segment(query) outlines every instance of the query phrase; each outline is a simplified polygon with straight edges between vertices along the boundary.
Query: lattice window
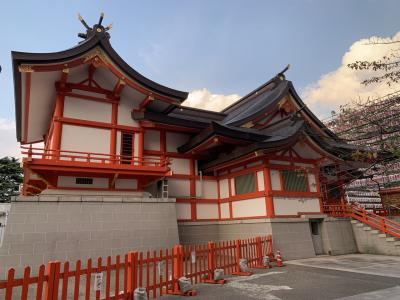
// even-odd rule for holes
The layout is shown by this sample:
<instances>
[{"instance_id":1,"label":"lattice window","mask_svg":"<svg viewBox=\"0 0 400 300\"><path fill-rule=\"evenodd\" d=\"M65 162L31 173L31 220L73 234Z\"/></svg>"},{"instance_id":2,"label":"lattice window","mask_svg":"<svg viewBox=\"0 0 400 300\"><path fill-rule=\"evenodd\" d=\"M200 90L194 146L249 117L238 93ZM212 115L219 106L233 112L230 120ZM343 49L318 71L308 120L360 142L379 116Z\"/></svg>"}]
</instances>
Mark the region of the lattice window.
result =
<instances>
[{"instance_id":1,"label":"lattice window","mask_svg":"<svg viewBox=\"0 0 400 300\"><path fill-rule=\"evenodd\" d=\"M283 170L282 173L283 181L283 185L284 191L303 192L307 192L308 190L307 186L308 182L307 179L307 175L304 171L292 170Z\"/></svg>"},{"instance_id":2,"label":"lattice window","mask_svg":"<svg viewBox=\"0 0 400 300\"><path fill-rule=\"evenodd\" d=\"M248 174L242 175L235 177L235 190L237 195L245 194L254 192L256 191L255 180L255 175L254 173L250 173Z\"/></svg>"},{"instance_id":3,"label":"lattice window","mask_svg":"<svg viewBox=\"0 0 400 300\"><path fill-rule=\"evenodd\" d=\"M124 132L122 133L121 144L121 149L122 163L125 164L130 164L132 160L133 150L133 137L134 137L132 133L128 133Z\"/></svg>"}]
</instances>

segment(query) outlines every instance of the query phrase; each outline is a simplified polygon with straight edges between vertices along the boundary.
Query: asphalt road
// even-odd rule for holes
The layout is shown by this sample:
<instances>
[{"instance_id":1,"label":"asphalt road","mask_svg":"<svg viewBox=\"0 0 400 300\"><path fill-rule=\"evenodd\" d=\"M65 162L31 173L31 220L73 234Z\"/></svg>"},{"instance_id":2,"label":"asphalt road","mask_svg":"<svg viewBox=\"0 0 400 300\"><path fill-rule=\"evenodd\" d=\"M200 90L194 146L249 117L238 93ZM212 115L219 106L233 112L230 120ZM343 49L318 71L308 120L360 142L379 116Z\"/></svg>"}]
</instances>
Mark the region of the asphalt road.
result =
<instances>
[{"instance_id":1,"label":"asphalt road","mask_svg":"<svg viewBox=\"0 0 400 300\"><path fill-rule=\"evenodd\" d=\"M387 300L400 299L400 276L392 272L384 271L400 267L400 258L377 256L353 255L349 256L327 257L321 257L310 259L309 264L304 260L291 262L282 268L274 268L270 270L256 270L252 276L246 277L230 277L226 285L198 285L194 287L199 294L192 299L227 299L231 300L242 299L279 299L298 300L305 299L310 300L315 299L322 300L335 299L350 300L373 299L383 299ZM373 267L377 259L381 260L379 272ZM161 299L175 299L182 298L172 296L165 296ZM358 270L351 268L352 264L357 266ZM391 276L385 276L386 272Z\"/></svg>"}]
</instances>

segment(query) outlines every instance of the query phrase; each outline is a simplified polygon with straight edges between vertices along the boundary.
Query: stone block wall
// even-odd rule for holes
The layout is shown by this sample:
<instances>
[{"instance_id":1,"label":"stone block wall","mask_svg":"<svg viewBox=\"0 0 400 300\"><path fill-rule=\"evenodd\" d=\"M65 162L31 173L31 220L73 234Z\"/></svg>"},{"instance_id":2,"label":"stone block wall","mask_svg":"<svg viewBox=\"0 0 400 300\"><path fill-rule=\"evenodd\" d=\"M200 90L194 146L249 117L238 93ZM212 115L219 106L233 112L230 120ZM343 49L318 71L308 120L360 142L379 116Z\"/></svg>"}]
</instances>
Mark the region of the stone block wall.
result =
<instances>
[{"instance_id":1,"label":"stone block wall","mask_svg":"<svg viewBox=\"0 0 400 300\"><path fill-rule=\"evenodd\" d=\"M0 279L4 278L6 270L11 267L15 268L19 277L24 266L30 265L34 274L38 266L52 260L68 261L73 262L79 259L113 256L126 253L132 250L147 250L171 247L179 242L174 199L163 200L159 199L139 198L128 203L118 202L109 203L103 202L36 202L32 201L22 202L13 202L5 229L3 244L0 248Z\"/></svg>"},{"instance_id":2,"label":"stone block wall","mask_svg":"<svg viewBox=\"0 0 400 300\"><path fill-rule=\"evenodd\" d=\"M178 224L180 240L182 244L197 244L215 240L219 241L241 239L258 236L264 236L272 233L274 250L279 249L282 253L284 259L296 259L314 257L315 254L310 231L308 219L292 218L294 219L279 218L281 219L263 219L235 221L199 222L182 222Z\"/></svg>"},{"instance_id":3,"label":"stone block wall","mask_svg":"<svg viewBox=\"0 0 400 300\"><path fill-rule=\"evenodd\" d=\"M355 239L350 221L350 218L325 218L321 225L321 230L324 253L330 255L339 255L357 253L358 249L356 244Z\"/></svg>"}]
</instances>

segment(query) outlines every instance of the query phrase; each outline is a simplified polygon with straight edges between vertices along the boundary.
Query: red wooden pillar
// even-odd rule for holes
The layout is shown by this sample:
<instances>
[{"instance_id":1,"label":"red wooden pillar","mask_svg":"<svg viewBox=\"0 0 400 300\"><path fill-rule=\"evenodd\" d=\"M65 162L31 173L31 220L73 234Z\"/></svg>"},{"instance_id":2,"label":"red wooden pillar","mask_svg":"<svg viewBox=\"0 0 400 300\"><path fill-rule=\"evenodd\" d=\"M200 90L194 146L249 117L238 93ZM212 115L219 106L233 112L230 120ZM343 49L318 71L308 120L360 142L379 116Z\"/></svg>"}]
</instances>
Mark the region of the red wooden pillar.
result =
<instances>
[{"instance_id":1,"label":"red wooden pillar","mask_svg":"<svg viewBox=\"0 0 400 300\"><path fill-rule=\"evenodd\" d=\"M173 270L172 287L172 294L180 294L179 281L178 283L179 278L183 276L183 246L181 245L176 245L173 247L172 256L172 266Z\"/></svg>"},{"instance_id":2,"label":"red wooden pillar","mask_svg":"<svg viewBox=\"0 0 400 300\"><path fill-rule=\"evenodd\" d=\"M64 94L60 93L57 93L56 102L53 118L53 132L52 147L51 149L55 155L55 158L58 158L59 153L61 145L62 128L62 124L60 119L62 118L64 109Z\"/></svg>"},{"instance_id":3,"label":"red wooden pillar","mask_svg":"<svg viewBox=\"0 0 400 300\"><path fill-rule=\"evenodd\" d=\"M275 217L274 206L273 198L272 198L271 194L272 190L271 181L270 172L269 168L264 168L263 171L265 196L266 206L266 214L268 218L272 218Z\"/></svg>"},{"instance_id":4,"label":"red wooden pillar","mask_svg":"<svg viewBox=\"0 0 400 300\"><path fill-rule=\"evenodd\" d=\"M212 242L208 242L208 265L209 277L207 277L211 280L213 280L215 267L215 256L214 258L215 244Z\"/></svg>"}]
</instances>

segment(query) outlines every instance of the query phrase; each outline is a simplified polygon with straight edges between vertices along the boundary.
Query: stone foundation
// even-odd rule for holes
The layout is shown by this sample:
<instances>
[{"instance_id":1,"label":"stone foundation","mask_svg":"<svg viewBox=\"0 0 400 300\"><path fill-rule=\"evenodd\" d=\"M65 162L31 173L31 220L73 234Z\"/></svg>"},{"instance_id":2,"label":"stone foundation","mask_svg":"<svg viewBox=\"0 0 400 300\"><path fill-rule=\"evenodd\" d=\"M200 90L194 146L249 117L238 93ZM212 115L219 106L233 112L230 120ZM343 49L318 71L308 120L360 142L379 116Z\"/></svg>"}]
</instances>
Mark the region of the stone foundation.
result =
<instances>
[{"instance_id":1,"label":"stone foundation","mask_svg":"<svg viewBox=\"0 0 400 300\"><path fill-rule=\"evenodd\" d=\"M330 255L338 255L358 253L359 252L357 246L350 221L350 218L325 218L321 224L322 240L323 245L324 253Z\"/></svg>"},{"instance_id":2,"label":"stone foundation","mask_svg":"<svg viewBox=\"0 0 400 300\"><path fill-rule=\"evenodd\" d=\"M126 253L132 250L146 250L170 247L179 242L175 206L175 199L113 197L112 202L107 202L104 196L101 201L93 196L89 196L92 202L78 202L73 198L69 198L71 202L54 202L50 195L45 197L18 197L16 202L12 202L10 211L5 229L3 244L0 248L0 279L4 278L6 270L11 267L15 268L17 272L16 276L22 276L21 269L29 264L32 268L32 273L35 274L38 266L52 260L68 261L73 262L79 259L113 256ZM71 195L63 197L64 201L69 197L76 197Z\"/></svg>"},{"instance_id":3,"label":"stone foundation","mask_svg":"<svg viewBox=\"0 0 400 300\"><path fill-rule=\"evenodd\" d=\"M280 218L278 219L261 219L233 221L199 222L182 222L178 224L180 240L182 244L192 244L205 243L208 241L217 241L241 239L258 236L264 236L272 233L274 250L280 250L285 259L296 259L314 257L315 255L309 225L309 220L305 218Z\"/></svg>"}]
</instances>

